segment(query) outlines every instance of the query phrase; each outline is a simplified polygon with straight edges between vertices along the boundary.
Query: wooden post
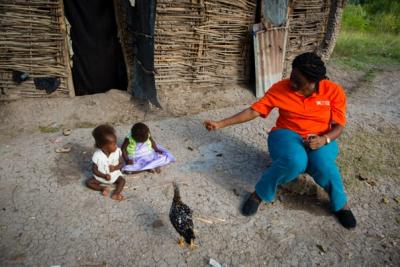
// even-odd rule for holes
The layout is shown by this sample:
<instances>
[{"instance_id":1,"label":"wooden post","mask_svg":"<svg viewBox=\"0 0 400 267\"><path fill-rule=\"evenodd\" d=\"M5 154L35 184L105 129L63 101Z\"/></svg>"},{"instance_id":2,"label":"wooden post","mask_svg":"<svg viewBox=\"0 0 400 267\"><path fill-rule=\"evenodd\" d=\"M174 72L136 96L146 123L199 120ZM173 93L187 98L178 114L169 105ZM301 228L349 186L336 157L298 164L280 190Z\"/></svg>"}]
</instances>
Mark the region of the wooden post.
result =
<instances>
[{"instance_id":1,"label":"wooden post","mask_svg":"<svg viewBox=\"0 0 400 267\"><path fill-rule=\"evenodd\" d=\"M68 32L66 26L65 20L65 16L63 0L59 0L61 10L60 23L61 31L64 37L64 43L63 56L65 68L67 75L67 87L69 91L69 95L70 97L74 97L75 96L75 92L73 84L71 67L70 62L69 48L68 41Z\"/></svg>"},{"instance_id":2,"label":"wooden post","mask_svg":"<svg viewBox=\"0 0 400 267\"><path fill-rule=\"evenodd\" d=\"M119 0L114 0L114 10L117 28L118 34L117 32L118 39L122 49L127 76L128 81L127 86L127 92L131 94L133 93L132 90L133 90L132 85L133 82L132 77L133 77L131 73L132 72L131 63L133 63L129 61L128 53L128 49L126 46L126 42L125 42L128 37L125 28L126 21L125 20L125 16L123 16L123 12L121 10L121 4Z\"/></svg>"}]
</instances>

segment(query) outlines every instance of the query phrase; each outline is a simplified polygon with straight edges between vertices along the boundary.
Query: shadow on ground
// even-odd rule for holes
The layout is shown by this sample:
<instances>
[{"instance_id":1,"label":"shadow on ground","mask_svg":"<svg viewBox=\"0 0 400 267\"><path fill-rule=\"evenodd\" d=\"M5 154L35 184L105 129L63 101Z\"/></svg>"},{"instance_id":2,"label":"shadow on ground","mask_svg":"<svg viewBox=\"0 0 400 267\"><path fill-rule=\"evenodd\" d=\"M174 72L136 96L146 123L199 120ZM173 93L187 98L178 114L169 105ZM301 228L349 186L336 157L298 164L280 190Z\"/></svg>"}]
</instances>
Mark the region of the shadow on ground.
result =
<instances>
[{"instance_id":1,"label":"shadow on ground","mask_svg":"<svg viewBox=\"0 0 400 267\"><path fill-rule=\"evenodd\" d=\"M69 143L64 146L70 146L72 150L68 153L60 153L55 159L56 163L56 167L52 169L53 173L57 176L57 182L60 186L64 186L75 183L80 180L82 180L82 187L85 181L91 176L91 158L95 148L88 146L83 146L78 143Z\"/></svg>"},{"instance_id":2,"label":"shadow on ground","mask_svg":"<svg viewBox=\"0 0 400 267\"><path fill-rule=\"evenodd\" d=\"M188 147L187 157L188 159L184 166L180 166L182 171L189 172L206 173L213 183L217 184L222 187L240 197L241 201L240 208L249 195L253 190L260 176L271 163L271 159L267 150L267 144L263 147L258 146L250 142L248 143L233 135L222 131L217 133L212 137L205 135L196 138L194 147ZM302 175L299 178L286 185L284 185L278 190L276 199L289 209L299 210L303 210L315 215L330 215L329 200L325 192L309 177ZM198 124L194 124L191 130L199 132L202 125ZM189 138L183 132L181 138Z\"/></svg>"}]
</instances>

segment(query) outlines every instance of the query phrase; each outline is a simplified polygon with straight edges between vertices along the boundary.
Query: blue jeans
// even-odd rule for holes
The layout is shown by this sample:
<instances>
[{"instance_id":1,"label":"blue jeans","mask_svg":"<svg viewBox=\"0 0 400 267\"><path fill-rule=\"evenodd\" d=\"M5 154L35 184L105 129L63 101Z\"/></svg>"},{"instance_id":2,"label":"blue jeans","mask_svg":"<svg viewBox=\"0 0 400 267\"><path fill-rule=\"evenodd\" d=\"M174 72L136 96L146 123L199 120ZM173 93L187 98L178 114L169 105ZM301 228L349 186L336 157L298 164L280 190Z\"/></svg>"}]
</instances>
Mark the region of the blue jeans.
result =
<instances>
[{"instance_id":1,"label":"blue jeans","mask_svg":"<svg viewBox=\"0 0 400 267\"><path fill-rule=\"evenodd\" d=\"M301 174L305 172L309 174L314 178L315 182L327 191L330 197L331 209L335 212L343 208L347 202L347 198L344 189L340 172L336 164L336 160L339 150L336 141L332 141L331 143L314 150L307 149L304 145L302 137L293 131L286 129L281 129L270 132L268 139L268 147L272 160L272 164L262 175L256 186L256 194L265 201L271 202L275 197L278 185L287 183L295 179Z\"/></svg>"}]
</instances>

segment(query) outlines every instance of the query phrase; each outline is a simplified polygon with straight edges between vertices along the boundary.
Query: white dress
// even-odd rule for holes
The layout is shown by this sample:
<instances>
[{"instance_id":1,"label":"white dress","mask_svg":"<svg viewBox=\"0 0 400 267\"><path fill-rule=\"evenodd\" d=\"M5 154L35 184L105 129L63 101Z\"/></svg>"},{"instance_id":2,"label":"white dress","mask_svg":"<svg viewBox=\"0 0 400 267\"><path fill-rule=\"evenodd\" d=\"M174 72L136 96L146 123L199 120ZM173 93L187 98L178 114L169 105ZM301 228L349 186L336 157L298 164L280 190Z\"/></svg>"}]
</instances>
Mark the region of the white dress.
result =
<instances>
[{"instance_id":1,"label":"white dress","mask_svg":"<svg viewBox=\"0 0 400 267\"><path fill-rule=\"evenodd\" d=\"M109 174L112 178L108 181L103 178L97 176L93 174L93 177L98 181L104 184L113 184L118 178L118 177L122 176L122 171L118 170L111 172L109 170L109 165L113 165L114 166L119 164L119 160L122 155L122 152L120 148L117 148L115 152L111 153L107 158L107 156L101 149L97 149L94 153L92 158L92 162L96 164L98 168L99 171L104 174Z\"/></svg>"}]
</instances>

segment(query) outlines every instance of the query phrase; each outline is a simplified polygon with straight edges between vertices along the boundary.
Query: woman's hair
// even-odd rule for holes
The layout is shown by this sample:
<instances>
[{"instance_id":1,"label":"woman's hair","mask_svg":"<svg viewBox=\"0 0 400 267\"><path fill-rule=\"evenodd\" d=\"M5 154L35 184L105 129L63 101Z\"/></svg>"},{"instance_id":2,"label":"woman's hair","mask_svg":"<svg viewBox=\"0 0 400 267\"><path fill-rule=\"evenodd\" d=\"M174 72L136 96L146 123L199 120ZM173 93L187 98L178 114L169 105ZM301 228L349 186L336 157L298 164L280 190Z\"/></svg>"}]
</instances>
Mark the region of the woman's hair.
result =
<instances>
[{"instance_id":1,"label":"woman's hair","mask_svg":"<svg viewBox=\"0 0 400 267\"><path fill-rule=\"evenodd\" d=\"M327 78L326 75L326 68L324 63L320 57L316 54L311 52L307 52L299 55L294 59L292 63L292 68L294 69L295 68L301 72L309 81L315 82L319 82L319 81Z\"/></svg>"},{"instance_id":2,"label":"woman's hair","mask_svg":"<svg viewBox=\"0 0 400 267\"><path fill-rule=\"evenodd\" d=\"M143 123L137 123L133 125L131 129L131 135L133 139L137 142L141 143L146 142L150 135L150 131L148 127L148 126Z\"/></svg>"},{"instance_id":3,"label":"woman's hair","mask_svg":"<svg viewBox=\"0 0 400 267\"><path fill-rule=\"evenodd\" d=\"M115 129L111 126L107 124L103 124L98 126L92 131L92 136L94 137L95 141L95 147L100 148L112 141L117 139L115 131Z\"/></svg>"}]
</instances>

